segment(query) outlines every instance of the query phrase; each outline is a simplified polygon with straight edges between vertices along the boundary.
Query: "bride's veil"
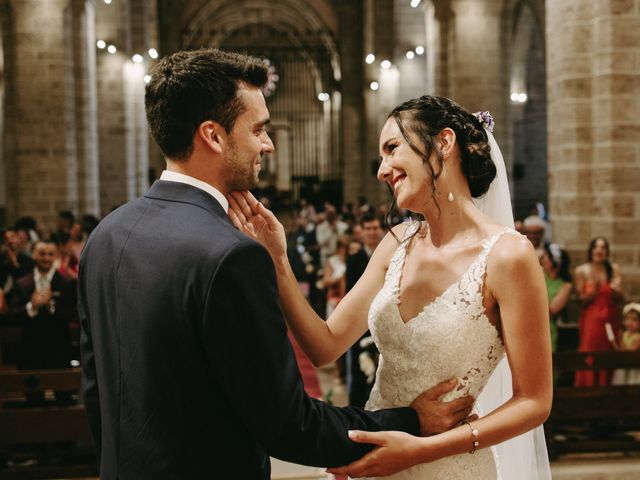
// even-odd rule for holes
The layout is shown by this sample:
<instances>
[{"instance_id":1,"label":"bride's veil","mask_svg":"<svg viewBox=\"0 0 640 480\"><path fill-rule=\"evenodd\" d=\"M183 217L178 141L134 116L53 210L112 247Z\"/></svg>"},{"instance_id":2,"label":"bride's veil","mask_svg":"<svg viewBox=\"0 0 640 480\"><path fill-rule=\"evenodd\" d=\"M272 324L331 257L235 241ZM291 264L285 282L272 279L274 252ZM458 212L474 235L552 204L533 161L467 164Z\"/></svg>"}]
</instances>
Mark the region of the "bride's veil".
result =
<instances>
[{"instance_id":1,"label":"bride's veil","mask_svg":"<svg viewBox=\"0 0 640 480\"><path fill-rule=\"evenodd\" d=\"M541 426L535 429L491 448L498 467L498 475L500 480L537 480L551 479L551 474L543 428ZM475 203L481 211L499 223L513 229L514 225L508 179L503 157L492 133L485 123L485 130L488 136L492 161L496 167L497 173L487 193L479 199L474 199ZM479 415L483 416L491 412L509 400L512 396L512 378L506 355L499 363L482 392L478 397L477 406Z\"/></svg>"}]
</instances>

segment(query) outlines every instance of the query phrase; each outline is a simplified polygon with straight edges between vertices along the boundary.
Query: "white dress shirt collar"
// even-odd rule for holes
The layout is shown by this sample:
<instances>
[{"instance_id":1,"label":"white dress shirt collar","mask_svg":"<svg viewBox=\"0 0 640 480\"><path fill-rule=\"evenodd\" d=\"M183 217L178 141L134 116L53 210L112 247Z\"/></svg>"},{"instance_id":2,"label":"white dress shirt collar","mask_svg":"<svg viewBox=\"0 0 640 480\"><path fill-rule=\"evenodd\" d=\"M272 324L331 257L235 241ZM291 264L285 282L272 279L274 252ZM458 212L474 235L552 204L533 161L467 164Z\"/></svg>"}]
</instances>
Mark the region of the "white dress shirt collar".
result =
<instances>
[{"instance_id":1,"label":"white dress shirt collar","mask_svg":"<svg viewBox=\"0 0 640 480\"><path fill-rule=\"evenodd\" d=\"M34 270L34 282L36 286L36 291L40 291L44 290L51 285L51 282L56 271L56 267L52 267L46 274L42 274L37 267Z\"/></svg>"},{"instance_id":2,"label":"white dress shirt collar","mask_svg":"<svg viewBox=\"0 0 640 480\"><path fill-rule=\"evenodd\" d=\"M209 184L190 176L180 173L167 170L164 170L161 175L160 180L187 184L200 189L208 193L218 201L227 214L229 205L225 196L218 190Z\"/></svg>"}]
</instances>

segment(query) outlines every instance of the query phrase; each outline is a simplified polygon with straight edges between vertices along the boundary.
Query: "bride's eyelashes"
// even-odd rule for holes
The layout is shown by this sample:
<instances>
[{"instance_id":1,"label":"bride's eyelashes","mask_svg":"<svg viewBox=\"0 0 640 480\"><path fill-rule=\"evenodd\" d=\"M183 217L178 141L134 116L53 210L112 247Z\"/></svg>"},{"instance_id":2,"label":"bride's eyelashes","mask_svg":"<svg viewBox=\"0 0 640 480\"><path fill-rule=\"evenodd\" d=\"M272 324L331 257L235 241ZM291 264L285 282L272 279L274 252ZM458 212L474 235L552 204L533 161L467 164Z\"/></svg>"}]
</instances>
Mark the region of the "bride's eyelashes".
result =
<instances>
[{"instance_id":1,"label":"bride's eyelashes","mask_svg":"<svg viewBox=\"0 0 640 480\"><path fill-rule=\"evenodd\" d=\"M385 153L390 154L394 153L392 152L400 145L396 142L392 143L389 143L385 145L384 149Z\"/></svg>"}]
</instances>

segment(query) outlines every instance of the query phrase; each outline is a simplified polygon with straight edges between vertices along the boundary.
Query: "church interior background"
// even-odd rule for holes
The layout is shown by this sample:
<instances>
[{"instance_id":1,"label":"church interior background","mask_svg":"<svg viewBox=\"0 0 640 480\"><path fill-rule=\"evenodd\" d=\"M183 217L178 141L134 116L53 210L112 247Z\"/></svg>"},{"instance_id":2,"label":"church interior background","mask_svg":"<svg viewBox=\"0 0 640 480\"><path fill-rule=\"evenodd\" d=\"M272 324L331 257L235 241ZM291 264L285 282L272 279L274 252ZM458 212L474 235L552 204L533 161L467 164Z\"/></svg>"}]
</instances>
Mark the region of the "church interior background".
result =
<instances>
[{"instance_id":1,"label":"church interior background","mask_svg":"<svg viewBox=\"0 0 640 480\"><path fill-rule=\"evenodd\" d=\"M60 210L103 217L116 207L144 193L165 167L162 155L148 135L144 112L144 88L148 73L159 58L178 50L208 46L244 52L263 58L270 64L270 80L265 93L271 116L269 132L277 150L264 163L259 187L284 213L302 197L320 204L327 199L339 205L365 197L374 205L390 200L388 192L376 179L379 132L389 110L402 101L425 94L447 95L471 111L490 110L496 122L495 134L507 162L516 219L525 218L537 201L545 205L555 242L568 251L575 265L585 261L589 239L600 235L610 239L612 259L620 265L628 300L640 301L640 0L0 0L0 224L6 227L25 214L51 226Z\"/></svg>"},{"instance_id":2,"label":"church interior background","mask_svg":"<svg viewBox=\"0 0 640 480\"><path fill-rule=\"evenodd\" d=\"M1 0L0 5L0 123L2 143L0 158L0 208L4 225L26 214L50 223L62 209L101 216L145 191L163 169L163 158L147 134L143 105L144 78L158 57L179 49L212 46L247 52L268 59L273 67L268 104L272 117L271 134L278 150L267 162L261 187L278 193L278 197L292 201L304 196L343 202L365 196L373 203L388 199L388 194L375 178L378 133L388 111L400 101L428 93L448 96L472 111L491 110L497 125L496 135L505 156L510 177L516 218L523 218L532 204L540 201L547 207L555 239L577 262L584 258L586 242L598 234L608 238L632 296L640 295L640 199L638 94L640 70L638 1L630 0L333 0L111 0Z\"/></svg>"}]
</instances>

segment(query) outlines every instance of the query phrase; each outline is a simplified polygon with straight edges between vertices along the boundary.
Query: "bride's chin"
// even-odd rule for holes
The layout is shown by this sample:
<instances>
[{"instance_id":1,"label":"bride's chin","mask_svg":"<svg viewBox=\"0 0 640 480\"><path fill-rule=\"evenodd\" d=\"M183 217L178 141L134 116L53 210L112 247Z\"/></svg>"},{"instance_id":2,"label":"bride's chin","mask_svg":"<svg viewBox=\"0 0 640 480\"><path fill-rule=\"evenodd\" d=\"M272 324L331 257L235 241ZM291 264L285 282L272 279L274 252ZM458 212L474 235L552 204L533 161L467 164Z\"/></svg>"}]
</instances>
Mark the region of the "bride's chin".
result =
<instances>
[{"instance_id":1,"label":"bride's chin","mask_svg":"<svg viewBox=\"0 0 640 480\"><path fill-rule=\"evenodd\" d=\"M408 197L403 195L400 195L395 197L397 207L404 210L404 209L413 211L412 206L415 208L414 198L411 196Z\"/></svg>"}]
</instances>

